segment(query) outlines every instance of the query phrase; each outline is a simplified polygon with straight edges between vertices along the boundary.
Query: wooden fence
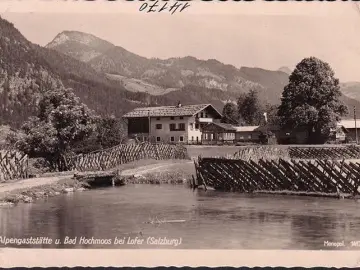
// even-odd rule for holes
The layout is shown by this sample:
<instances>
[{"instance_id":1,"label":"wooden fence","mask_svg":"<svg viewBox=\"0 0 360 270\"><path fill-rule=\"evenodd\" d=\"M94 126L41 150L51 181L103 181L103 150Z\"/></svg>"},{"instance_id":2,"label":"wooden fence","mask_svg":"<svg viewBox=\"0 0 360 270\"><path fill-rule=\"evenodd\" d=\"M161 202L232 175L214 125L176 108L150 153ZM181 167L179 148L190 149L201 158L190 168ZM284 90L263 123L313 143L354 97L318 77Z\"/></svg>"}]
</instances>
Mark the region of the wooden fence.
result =
<instances>
[{"instance_id":1,"label":"wooden fence","mask_svg":"<svg viewBox=\"0 0 360 270\"><path fill-rule=\"evenodd\" d=\"M343 147L289 147L289 153L290 157L296 159L360 159L360 147L356 146L347 146Z\"/></svg>"},{"instance_id":2,"label":"wooden fence","mask_svg":"<svg viewBox=\"0 0 360 270\"><path fill-rule=\"evenodd\" d=\"M339 160L344 159L360 159L360 147L356 146L349 146L329 147L325 146L319 147L291 147L263 146L252 146L248 147L244 147L235 153L233 157L235 159L241 159L245 160L266 158L267 159L276 159L280 158L285 159L335 159Z\"/></svg>"},{"instance_id":3,"label":"wooden fence","mask_svg":"<svg viewBox=\"0 0 360 270\"><path fill-rule=\"evenodd\" d=\"M195 164L198 184L204 184L220 190L242 192L246 193L251 192L270 192L287 191L297 193L337 194L344 193L352 196L357 193L360 181L360 163L343 160L342 161L330 160L286 160L282 159L274 160L270 160L260 159L256 161L252 160L231 159L219 158L200 158Z\"/></svg>"},{"instance_id":4,"label":"wooden fence","mask_svg":"<svg viewBox=\"0 0 360 270\"><path fill-rule=\"evenodd\" d=\"M1 150L0 153L0 182L3 182L9 180L23 178L27 178L28 174L28 157L27 155L17 151L11 150Z\"/></svg>"},{"instance_id":5,"label":"wooden fence","mask_svg":"<svg viewBox=\"0 0 360 270\"><path fill-rule=\"evenodd\" d=\"M116 166L138 160L145 159L154 159L158 160L169 159L189 159L186 147L179 145L160 144L142 143L140 144L122 144L109 149L94 152L86 154L81 154L75 157L68 159L69 170L76 170L80 171L93 170L104 170L116 167Z\"/></svg>"},{"instance_id":6,"label":"wooden fence","mask_svg":"<svg viewBox=\"0 0 360 270\"><path fill-rule=\"evenodd\" d=\"M273 146L246 146L248 147L243 147L238 150L233 156L232 158L235 159L249 160L252 159L254 160L262 158L271 159L276 159L281 158L286 159L290 159L288 148ZM231 158L228 155L227 158Z\"/></svg>"}]
</instances>

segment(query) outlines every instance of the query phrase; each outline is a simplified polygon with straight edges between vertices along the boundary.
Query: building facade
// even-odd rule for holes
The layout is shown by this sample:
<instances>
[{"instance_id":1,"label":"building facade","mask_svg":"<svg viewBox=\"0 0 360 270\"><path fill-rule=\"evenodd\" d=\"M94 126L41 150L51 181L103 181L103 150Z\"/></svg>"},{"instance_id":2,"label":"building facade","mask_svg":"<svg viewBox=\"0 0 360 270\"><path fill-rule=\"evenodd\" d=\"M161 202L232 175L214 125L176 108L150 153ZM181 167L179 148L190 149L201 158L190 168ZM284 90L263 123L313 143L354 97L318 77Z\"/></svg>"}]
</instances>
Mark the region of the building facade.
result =
<instances>
[{"instance_id":1,"label":"building facade","mask_svg":"<svg viewBox=\"0 0 360 270\"><path fill-rule=\"evenodd\" d=\"M231 144L235 142L235 129L231 124L227 124L215 122L207 124L203 129L202 132L202 144Z\"/></svg>"},{"instance_id":2,"label":"building facade","mask_svg":"<svg viewBox=\"0 0 360 270\"><path fill-rule=\"evenodd\" d=\"M346 142L350 142L354 143L356 142L360 142L360 119L356 119L356 125L354 119L348 120L341 120L338 125L343 127L345 131L345 138Z\"/></svg>"},{"instance_id":3,"label":"building facade","mask_svg":"<svg viewBox=\"0 0 360 270\"><path fill-rule=\"evenodd\" d=\"M160 143L175 143L198 144L202 143L202 130L205 125L215 122L219 122L222 116L211 104L185 105L178 104L177 106L169 106L153 107L137 108L124 115L123 118L127 120L128 126L128 137L136 139L140 141L148 141Z\"/></svg>"},{"instance_id":4,"label":"building facade","mask_svg":"<svg viewBox=\"0 0 360 270\"><path fill-rule=\"evenodd\" d=\"M251 142L258 143L260 142L260 138L261 132L259 129L259 126L237 126L236 128L235 126L236 134L236 142Z\"/></svg>"},{"instance_id":5,"label":"building facade","mask_svg":"<svg viewBox=\"0 0 360 270\"><path fill-rule=\"evenodd\" d=\"M128 138L140 141L148 141L160 143L208 144L258 143L262 143L261 137L265 134L271 133L275 143L284 144L303 144L308 142L308 132L304 129L282 130L278 125L250 126L237 126L229 124L220 123L222 116L211 104L183 105L179 104L176 106L168 106L137 108L124 115L123 118L127 120L128 128ZM341 143L346 142L356 142L356 135L360 143L360 119L357 119L357 124L355 128L355 120L341 120L330 139L335 142Z\"/></svg>"}]
</instances>

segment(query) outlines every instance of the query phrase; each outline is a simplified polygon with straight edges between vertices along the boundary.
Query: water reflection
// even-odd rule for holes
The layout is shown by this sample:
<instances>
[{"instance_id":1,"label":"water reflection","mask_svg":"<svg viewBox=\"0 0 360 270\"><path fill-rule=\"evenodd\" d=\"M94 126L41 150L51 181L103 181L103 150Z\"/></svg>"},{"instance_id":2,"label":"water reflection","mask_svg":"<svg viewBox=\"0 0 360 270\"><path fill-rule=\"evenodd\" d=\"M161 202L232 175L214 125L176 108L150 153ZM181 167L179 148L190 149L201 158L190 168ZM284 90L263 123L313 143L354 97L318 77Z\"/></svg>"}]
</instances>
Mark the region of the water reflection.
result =
<instances>
[{"instance_id":1,"label":"water reflection","mask_svg":"<svg viewBox=\"0 0 360 270\"><path fill-rule=\"evenodd\" d=\"M0 208L0 235L15 238L46 236L54 239L77 238L77 245L53 245L40 247L75 248L195 248L210 249L214 248L237 249L324 249L324 241L357 241L357 229L360 224L360 206L353 201L315 198L255 195L248 195L211 191L205 192L200 190L194 192L181 186L165 185L158 186L150 185L129 185L121 188L108 188L72 194L67 194L30 204L25 204L10 208ZM169 239L182 238L182 244L176 247L170 246L150 245L146 243L139 245L122 244L116 245L87 245L79 241L80 237L100 239L130 238L165 237ZM176 220L180 222L165 222Z\"/></svg>"}]
</instances>

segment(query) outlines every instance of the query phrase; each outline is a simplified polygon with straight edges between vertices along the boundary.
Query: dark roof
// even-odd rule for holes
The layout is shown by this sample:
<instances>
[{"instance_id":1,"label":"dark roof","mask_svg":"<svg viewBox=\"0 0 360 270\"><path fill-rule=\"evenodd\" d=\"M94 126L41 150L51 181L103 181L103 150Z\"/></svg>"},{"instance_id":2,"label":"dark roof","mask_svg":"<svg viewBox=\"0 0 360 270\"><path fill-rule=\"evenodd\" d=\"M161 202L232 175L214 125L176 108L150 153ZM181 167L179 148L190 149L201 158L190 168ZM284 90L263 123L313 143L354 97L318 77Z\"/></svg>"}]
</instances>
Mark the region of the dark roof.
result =
<instances>
[{"instance_id":1,"label":"dark roof","mask_svg":"<svg viewBox=\"0 0 360 270\"><path fill-rule=\"evenodd\" d=\"M210 125L215 125L227 131L233 131L235 132L236 130L234 126L230 124L222 123L212 122L205 126L203 130L206 130L206 128L212 126Z\"/></svg>"},{"instance_id":2,"label":"dark roof","mask_svg":"<svg viewBox=\"0 0 360 270\"><path fill-rule=\"evenodd\" d=\"M170 116L192 116L201 111L209 107L210 107L217 113L220 118L221 114L210 104L198 104L197 105L193 105L171 106L149 107L137 108L127 113L122 117L125 118L129 118L146 117L153 116L151 117Z\"/></svg>"},{"instance_id":3,"label":"dark roof","mask_svg":"<svg viewBox=\"0 0 360 270\"><path fill-rule=\"evenodd\" d=\"M265 124L267 125L259 126L257 129L257 131L265 132L266 131L278 131L280 130L280 126L275 124Z\"/></svg>"},{"instance_id":4,"label":"dark roof","mask_svg":"<svg viewBox=\"0 0 360 270\"><path fill-rule=\"evenodd\" d=\"M259 127L260 126L236 126L235 129L237 132L250 132L257 131Z\"/></svg>"}]
</instances>

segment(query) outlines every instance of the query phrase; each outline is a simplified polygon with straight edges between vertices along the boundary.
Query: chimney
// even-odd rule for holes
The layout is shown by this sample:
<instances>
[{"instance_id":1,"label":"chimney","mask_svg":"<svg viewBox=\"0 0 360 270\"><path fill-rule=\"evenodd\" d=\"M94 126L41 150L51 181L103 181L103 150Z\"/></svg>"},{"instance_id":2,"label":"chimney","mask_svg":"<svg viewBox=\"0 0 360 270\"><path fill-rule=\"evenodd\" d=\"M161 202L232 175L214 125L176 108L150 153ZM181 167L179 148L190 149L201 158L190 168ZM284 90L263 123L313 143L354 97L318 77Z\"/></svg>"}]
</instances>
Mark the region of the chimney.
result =
<instances>
[{"instance_id":1,"label":"chimney","mask_svg":"<svg viewBox=\"0 0 360 270\"><path fill-rule=\"evenodd\" d=\"M179 100L177 106L179 109L182 105Z\"/></svg>"}]
</instances>

